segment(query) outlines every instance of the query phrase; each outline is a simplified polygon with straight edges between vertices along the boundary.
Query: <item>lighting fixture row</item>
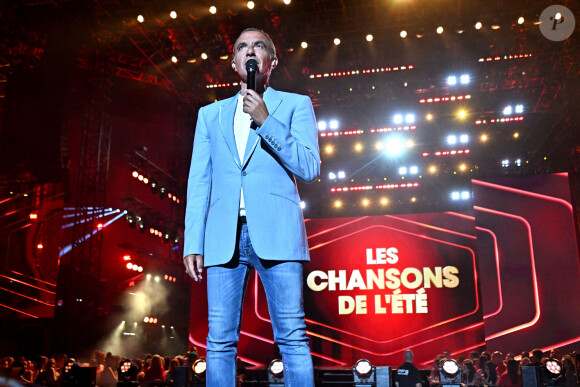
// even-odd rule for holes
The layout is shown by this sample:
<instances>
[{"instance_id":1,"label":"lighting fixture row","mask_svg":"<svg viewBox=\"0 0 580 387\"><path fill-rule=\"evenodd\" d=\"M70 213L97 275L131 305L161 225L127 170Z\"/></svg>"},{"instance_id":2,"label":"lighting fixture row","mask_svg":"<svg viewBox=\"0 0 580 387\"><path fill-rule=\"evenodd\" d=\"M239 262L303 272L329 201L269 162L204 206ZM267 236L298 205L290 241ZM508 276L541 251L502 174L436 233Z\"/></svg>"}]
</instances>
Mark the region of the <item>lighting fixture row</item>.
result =
<instances>
[{"instance_id":1,"label":"lighting fixture row","mask_svg":"<svg viewBox=\"0 0 580 387\"><path fill-rule=\"evenodd\" d=\"M176 203L176 204L180 204L180 199L175 195L168 191L168 189L160 184L154 180L144 175L135 169L131 174L132 177L145 184L151 187L153 193L158 191L161 198L167 198Z\"/></svg>"}]
</instances>

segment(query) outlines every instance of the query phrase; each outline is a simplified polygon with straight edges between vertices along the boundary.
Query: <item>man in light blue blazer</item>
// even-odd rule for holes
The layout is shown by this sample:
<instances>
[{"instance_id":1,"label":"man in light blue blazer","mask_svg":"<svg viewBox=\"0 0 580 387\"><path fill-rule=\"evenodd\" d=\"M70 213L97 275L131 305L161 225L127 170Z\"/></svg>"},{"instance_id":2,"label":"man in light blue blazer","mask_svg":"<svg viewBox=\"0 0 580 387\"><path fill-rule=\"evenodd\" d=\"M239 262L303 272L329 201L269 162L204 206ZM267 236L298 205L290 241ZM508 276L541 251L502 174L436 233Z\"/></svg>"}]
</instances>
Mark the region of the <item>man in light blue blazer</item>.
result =
<instances>
[{"instance_id":1,"label":"man in light blue blazer","mask_svg":"<svg viewBox=\"0 0 580 387\"><path fill-rule=\"evenodd\" d=\"M184 264L189 275L196 281L202 281L202 268L207 267L208 315L209 323L206 382L208 386L235 386L235 363L238 339L241 326L242 304L249 273L252 268L256 269L264 286L275 339L283 359L286 386L314 387L312 363L304 319L302 288L302 262L309 260L306 232L295 179L310 183L319 176L320 162L315 118L311 101L307 96L277 91L269 87L269 75L278 63L274 44L266 33L257 29L245 29L234 44L232 66L241 78L241 91L235 96L199 109L188 186L184 242ZM246 61L253 58L258 64L255 90L247 89Z\"/></svg>"}]
</instances>

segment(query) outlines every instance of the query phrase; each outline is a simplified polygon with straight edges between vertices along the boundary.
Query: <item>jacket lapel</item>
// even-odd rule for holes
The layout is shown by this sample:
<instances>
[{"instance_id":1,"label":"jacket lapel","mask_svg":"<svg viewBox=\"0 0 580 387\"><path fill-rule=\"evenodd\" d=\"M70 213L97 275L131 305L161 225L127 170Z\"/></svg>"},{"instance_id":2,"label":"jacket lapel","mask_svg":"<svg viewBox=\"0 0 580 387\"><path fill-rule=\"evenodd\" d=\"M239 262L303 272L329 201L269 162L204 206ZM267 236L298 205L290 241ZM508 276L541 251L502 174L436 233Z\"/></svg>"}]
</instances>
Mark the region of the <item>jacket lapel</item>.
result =
<instances>
[{"instance_id":1,"label":"jacket lapel","mask_svg":"<svg viewBox=\"0 0 580 387\"><path fill-rule=\"evenodd\" d=\"M273 115L282 101L280 97L278 92L270 87L268 87L265 92L263 98L267 108L270 115ZM241 167L243 169L247 164L250 158L257 146L260 141L260 136L254 132L256 131L251 129L249 135L244 154L244 161Z\"/></svg>"},{"instance_id":2,"label":"jacket lapel","mask_svg":"<svg viewBox=\"0 0 580 387\"><path fill-rule=\"evenodd\" d=\"M237 165L241 168L241 163L239 157L235 140L234 131L234 118L239 92L235 96L226 101L220 106L219 119L219 123L220 129L228 147Z\"/></svg>"}]
</instances>

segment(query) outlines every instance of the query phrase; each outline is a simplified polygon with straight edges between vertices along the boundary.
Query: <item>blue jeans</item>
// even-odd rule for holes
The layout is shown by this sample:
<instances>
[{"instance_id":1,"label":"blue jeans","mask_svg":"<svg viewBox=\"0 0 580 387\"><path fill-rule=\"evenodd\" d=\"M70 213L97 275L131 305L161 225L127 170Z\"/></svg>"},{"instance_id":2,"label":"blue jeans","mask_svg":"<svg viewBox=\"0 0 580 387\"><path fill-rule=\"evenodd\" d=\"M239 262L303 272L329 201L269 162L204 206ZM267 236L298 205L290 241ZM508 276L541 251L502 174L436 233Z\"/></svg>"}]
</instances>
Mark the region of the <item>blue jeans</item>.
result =
<instances>
[{"instance_id":1,"label":"blue jeans","mask_svg":"<svg viewBox=\"0 0 580 387\"><path fill-rule=\"evenodd\" d=\"M242 306L249 274L253 266L257 271L265 290L275 341L279 347L284 365L284 379L286 387L314 387L314 382L312 360L306 330L303 305L302 264L296 261L273 262L261 260L256 254L251 244L246 223L239 226L239 245L233 259L227 265L213 266L207 269L208 309L209 329L207 340L207 360L206 383L207 387L234 387L236 383L236 356L242 317Z\"/></svg>"}]
</instances>

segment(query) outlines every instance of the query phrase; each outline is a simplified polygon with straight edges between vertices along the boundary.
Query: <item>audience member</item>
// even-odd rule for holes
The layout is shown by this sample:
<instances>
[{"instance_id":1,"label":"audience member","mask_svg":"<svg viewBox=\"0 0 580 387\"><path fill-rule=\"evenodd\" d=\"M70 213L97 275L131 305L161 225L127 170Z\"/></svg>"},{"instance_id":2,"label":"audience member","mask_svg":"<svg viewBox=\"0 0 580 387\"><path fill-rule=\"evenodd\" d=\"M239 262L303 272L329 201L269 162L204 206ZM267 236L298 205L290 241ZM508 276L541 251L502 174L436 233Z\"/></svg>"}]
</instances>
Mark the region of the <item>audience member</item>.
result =
<instances>
[{"instance_id":1,"label":"audience member","mask_svg":"<svg viewBox=\"0 0 580 387\"><path fill-rule=\"evenodd\" d=\"M158 355L154 355L151 359L150 366L146 370L144 374L144 378L143 380L148 382L151 381L165 381L165 371L163 366L164 362L162 357Z\"/></svg>"},{"instance_id":2,"label":"audience member","mask_svg":"<svg viewBox=\"0 0 580 387\"><path fill-rule=\"evenodd\" d=\"M495 351L492 355L491 361L495 364L496 370L496 374L499 375L503 374L506 370L506 367L503 361L503 354L499 351Z\"/></svg>"},{"instance_id":3,"label":"audience member","mask_svg":"<svg viewBox=\"0 0 580 387\"><path fill-rule=\"evenodd\" d=\"M496 367L494 363L490 360L485 363L485 364L483 368L484 372L484 380L485 380L484 384L488 386L493 386L497 384L497 378Z\"/></svg>"},{"instance_id":4,"label":"audience member","mask_svg":"<svg viewBox=\"0 0 580 387\"><path fill-rule=\"evenodd\" d=\"M519 365L518 361L512 359L507 361L506 371L501 374L498 381L498 386L507 387L518 387L522 386L522 382L521 378Z\"/></svg>"},{"instance_id":5,"label":"audience member","mask_svg":"<svg viewBox=\"0 0 580 387\"><path fill-rule=\"evenodd\" d=\"M462 383L466 386L476 386L478 381L476 375L476 370L473 364L472 360L466 359L462 364Z\"/></svg>"},{"instance_id":6,"label":"audience member","mask_svg":"<svg viewBox=\"0 0 580 387\"><path fill-rule=\"evenodd\" d=\"M578 387L578 375L576 371L575 359L568 355L562 356L562 365L565 378L565 387Z\"/></svg>"},{"instance_id":7,"label":"audience member","mask_svg":"<svg viewBox=\"0 0 580 387\"><path fill-rule=\"evenodd\" d=\"M543 353L543 351L539 349L534 349L532 352L532 356L530 357L531 363L528 365L538 367L542 365Z\"/></svg>"}]
</instances>

